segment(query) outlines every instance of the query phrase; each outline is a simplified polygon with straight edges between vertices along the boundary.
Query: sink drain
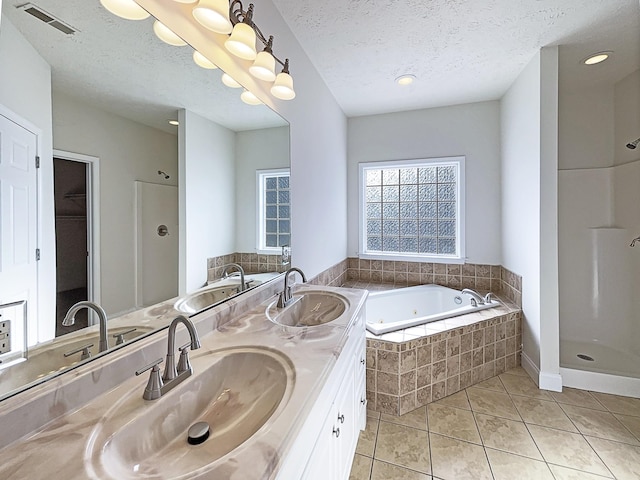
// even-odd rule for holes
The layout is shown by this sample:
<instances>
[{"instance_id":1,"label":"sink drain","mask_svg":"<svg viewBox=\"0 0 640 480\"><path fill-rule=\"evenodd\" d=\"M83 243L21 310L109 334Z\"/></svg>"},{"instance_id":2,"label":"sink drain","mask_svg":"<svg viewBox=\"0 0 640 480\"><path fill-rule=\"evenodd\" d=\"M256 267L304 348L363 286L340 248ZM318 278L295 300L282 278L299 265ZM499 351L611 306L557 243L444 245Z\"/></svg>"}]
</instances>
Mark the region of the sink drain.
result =
<instances>
[{"instance_id":1,"label":"sink drain","mask_svg":"<svg viewBox=\"0 0 640 480\"><path fill-rule=\"evenodd\" d=\"M577 357L581 359L582 360L589 361L591 362L596 360L592 357L588 355L584 354L577 354Z\"/></svg>"},{"instance_id":2,"label":"sink drain","mask_svg":"<svg viewBox=\"0 0 640 480\"><path fill-rule=\"evenodd\" d=\"M197 422L190 427L188 431L188 443L192 445L197 445L202 443L207 440L210 434L210 428L207 422Z\"/></svg>"}]
</instances>

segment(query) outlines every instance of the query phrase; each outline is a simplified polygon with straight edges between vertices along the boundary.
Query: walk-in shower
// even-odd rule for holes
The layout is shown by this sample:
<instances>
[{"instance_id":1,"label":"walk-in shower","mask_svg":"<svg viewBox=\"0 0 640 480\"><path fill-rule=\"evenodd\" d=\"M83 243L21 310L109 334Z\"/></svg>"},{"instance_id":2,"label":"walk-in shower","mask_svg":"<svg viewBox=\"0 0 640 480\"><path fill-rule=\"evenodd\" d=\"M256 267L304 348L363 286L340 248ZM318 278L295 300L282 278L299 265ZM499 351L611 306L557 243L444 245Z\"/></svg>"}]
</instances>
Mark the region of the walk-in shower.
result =
<instances>
[{"instance_id":1,"label":"walk-in shower","mask_svg":"<svg viewBox=\"0 0 640 480\"><path fill-rule=\"evenodd\" d=\"M563 385L640 397L640 147L640 138L627 144L640 130L640 69L601 83L561 83L559 94L559 161L558 184L560 337L560 359ZM563 77L562 56L570 51L560 47L560 76Z\"/></svg>"}]
</instances>

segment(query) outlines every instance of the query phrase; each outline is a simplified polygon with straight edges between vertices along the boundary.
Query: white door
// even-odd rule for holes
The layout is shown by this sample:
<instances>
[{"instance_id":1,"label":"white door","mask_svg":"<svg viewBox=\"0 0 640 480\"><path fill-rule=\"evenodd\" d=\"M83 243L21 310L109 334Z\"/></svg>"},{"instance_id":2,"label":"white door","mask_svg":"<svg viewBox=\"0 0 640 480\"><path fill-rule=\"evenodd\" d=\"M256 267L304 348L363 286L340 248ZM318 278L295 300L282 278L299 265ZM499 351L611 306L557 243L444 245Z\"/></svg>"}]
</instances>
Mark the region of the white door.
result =
<instances>
[{"instance_id":1,"label":"white door","mask_svg":"<svg viewBox=\"0 0 640 480\"><path fill-rule=\"evenodd\" d=\"M15 123L4 116L0 114L0 303L5 303L22 300L27 300L28 316L27 322L17 322L11 326L11 349L15 352L24 349L25 338L37 339L37 263L36 258L37 236L37 210L36 135ZM34 332L27 332L25 323L34 326Z\"/></svg>"}]
</instances>

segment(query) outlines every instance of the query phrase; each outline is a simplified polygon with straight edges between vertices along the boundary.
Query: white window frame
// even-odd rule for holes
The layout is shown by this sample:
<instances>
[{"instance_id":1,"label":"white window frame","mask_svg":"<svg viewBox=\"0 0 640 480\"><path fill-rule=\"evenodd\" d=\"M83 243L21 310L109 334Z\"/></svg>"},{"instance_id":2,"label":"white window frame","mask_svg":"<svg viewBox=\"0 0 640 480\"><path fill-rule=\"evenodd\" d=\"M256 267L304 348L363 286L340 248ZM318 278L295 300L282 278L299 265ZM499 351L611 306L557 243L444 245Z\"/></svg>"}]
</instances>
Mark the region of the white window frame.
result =
<instances>
[{"instance_id":1,"label":"white window frame","mask_svg":"<svg viewBox=\"0 0 640 480\"><path fill-rule=\"evenodd\" d=\"M281 176L284 172L290 177L290 168L278 168L276 169L256 170L256 183L257 187L256 192L257 208L256 223L256 253L270 255L282 253L282 247L266 247L266 229L264 183L264 177ZM291 221L291 216L288 220Z\"/></svg>"},{"instance_id":2,"label":"white window frame","mask_svg":"<svg viewBox=\"0 0 640 480\"><path fill-rule=\"evenodd\" d=\"M393 160L359 163L359 188L358 192L359 202L359 258L367 259L386 260L463 264L465 260L465 156L453 156L451 157L444 157L402 160ZM458 171L456 213L456 255L447 255L393 252L388 254L380 252L370 253L366 251L366 239L367 235L365 207L366 203L366 192L365 185L366 179L365 170L373 168L379 169L390 168L411 168L419 165L433 166L458 165Z\"/></svg>"}]
</instances>

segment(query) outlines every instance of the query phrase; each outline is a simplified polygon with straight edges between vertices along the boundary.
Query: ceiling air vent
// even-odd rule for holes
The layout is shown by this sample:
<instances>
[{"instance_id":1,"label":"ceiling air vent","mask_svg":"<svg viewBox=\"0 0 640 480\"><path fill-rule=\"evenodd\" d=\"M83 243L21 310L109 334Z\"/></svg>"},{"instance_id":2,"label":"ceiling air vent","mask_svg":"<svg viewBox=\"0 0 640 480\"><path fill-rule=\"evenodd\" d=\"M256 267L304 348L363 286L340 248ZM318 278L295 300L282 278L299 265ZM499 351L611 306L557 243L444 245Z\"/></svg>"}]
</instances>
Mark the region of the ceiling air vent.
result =
<instances>
[{"instance_id":1,"label":"ceiling air vent","mask_svg":"<svg viewBox=\"0 0 640 480\"><path fill-rule=\"evenodd\" d=\"M31 3L21 4L15 7L21 9L27 13L56 29L68 35L74 34L76 30L64 22L56 18L52 15L46 12L39 7Z\"/></svg>"}]
</instances>

